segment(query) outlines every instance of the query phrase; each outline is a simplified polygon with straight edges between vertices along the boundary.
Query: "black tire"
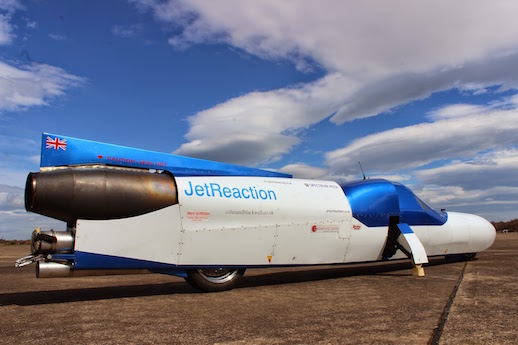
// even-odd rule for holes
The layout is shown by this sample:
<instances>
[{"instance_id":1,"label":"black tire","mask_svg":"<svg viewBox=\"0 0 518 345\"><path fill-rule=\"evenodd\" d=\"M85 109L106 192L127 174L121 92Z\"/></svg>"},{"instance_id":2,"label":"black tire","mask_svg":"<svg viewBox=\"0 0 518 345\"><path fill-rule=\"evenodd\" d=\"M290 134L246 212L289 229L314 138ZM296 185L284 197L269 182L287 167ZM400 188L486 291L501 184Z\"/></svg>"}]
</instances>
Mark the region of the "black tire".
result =
<instances>
[{"instance_id":1,"label":"black tire","mask_svg":"<svg viewBox=\"0 0 518 345\"><path fill-rule=\"evenodd\" d=\"M194 269L187 272L188 276L186 280L190 285L204 292L214 292L225 291L233 289L244 274L245 269L229 268L207 268L205 269Z\"/></svg>"}]
</instances>

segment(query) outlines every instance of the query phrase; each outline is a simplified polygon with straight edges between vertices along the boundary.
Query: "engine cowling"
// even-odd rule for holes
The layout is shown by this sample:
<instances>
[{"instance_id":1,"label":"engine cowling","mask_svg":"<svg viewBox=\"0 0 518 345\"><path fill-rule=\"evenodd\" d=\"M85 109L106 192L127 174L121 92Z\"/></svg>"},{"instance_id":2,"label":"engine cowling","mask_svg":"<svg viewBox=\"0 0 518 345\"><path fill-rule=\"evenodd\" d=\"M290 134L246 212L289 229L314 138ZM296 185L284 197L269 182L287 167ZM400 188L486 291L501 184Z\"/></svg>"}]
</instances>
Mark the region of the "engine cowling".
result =
<instances>
[{"instance_id":1,"label":"engine cowling","mask_svg":"<svg viewBox=\"0 0 518 345\"><path fill-rule=\"evenodd\" d=\"M34 212L67 222L74 222L78 219L86 219L101 220L125 218L145 214L178 203L177 192L174 178L167 174L150 173L146 170L112 168L104 166L94 167L57 168L52 170L29 174L27 179L25 193L25 207L27 211Z\"/></svg>"}]
</instances>

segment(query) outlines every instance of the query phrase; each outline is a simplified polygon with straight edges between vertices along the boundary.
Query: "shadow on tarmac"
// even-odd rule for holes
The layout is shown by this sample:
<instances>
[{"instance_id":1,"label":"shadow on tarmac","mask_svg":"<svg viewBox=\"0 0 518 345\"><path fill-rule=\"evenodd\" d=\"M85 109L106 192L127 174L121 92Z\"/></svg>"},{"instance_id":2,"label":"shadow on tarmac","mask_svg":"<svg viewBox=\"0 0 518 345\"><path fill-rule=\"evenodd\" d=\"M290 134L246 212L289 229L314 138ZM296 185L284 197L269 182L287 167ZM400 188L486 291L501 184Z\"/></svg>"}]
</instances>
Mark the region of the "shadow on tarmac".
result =
<instances>
[{"instance_id":1,"label":"shadow on tarmac","mask_svg":"<svg viewBox=\"0 0 518 345\"><path fill-rule=\"evenodd\" d=\"M67 289L0 294L0 306L11 305L25 306L100 300L123 298L181 294L191 294L202 293L183 282L137 285ZM352 276L386 274L392 272L412 269L410 260L398 260L396 261L334 266L310 266L306 269L290 270L280 272L264 273L248 276L244 276L236 289L285 284L325 280L341 278ZM459 258L430 258L430 263L425 266L435 266L455 262L464 261ZM411 271L391 275L395 276L412 276Z\"/></svg>"}]
</instances>

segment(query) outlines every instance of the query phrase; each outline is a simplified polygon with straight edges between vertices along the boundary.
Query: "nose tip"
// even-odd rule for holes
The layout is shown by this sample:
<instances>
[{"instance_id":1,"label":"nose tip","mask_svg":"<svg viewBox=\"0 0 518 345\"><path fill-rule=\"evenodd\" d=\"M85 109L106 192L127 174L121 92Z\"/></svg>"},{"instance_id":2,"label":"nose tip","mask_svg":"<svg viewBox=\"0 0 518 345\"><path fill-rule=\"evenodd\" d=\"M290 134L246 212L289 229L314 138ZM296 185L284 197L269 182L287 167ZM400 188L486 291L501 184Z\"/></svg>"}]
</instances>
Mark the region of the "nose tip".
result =
<instances>
[{"instance_id":1,"label":"nose tip","mask_svg":"<svg viewBox=\"0 0 518 345\"><path fill-rule=\"evenodd\" d=\"M482 251L487 249L494 243L496 236L496 231L493 225L485 219L481 217L477 216L473 216L470 223L470 241L479 248L481 248L476 251Z\"/></svg>"}]
</instances>

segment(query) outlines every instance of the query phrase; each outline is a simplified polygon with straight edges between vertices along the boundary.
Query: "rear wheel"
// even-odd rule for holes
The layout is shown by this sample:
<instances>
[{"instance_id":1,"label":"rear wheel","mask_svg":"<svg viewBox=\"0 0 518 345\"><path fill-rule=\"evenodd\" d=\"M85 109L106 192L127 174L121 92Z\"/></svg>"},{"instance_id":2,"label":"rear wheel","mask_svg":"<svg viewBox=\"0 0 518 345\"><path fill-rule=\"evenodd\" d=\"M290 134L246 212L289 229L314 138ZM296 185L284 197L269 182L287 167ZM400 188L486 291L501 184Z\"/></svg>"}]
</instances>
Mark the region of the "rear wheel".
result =
<instances>
[{"instance_id":1,"label":"rear wheel","mask_svg":"<svg viewBox=\"0 0 518 345\"><path fill-rule=\"evenodd\" d=\"M234 288L244 273L246 269L228 268L206 268L204 269L196 269L187 271L189 277L185 279L190 285L203 291L208 292L226 291Z\"/></svg>"}]
</instances>

